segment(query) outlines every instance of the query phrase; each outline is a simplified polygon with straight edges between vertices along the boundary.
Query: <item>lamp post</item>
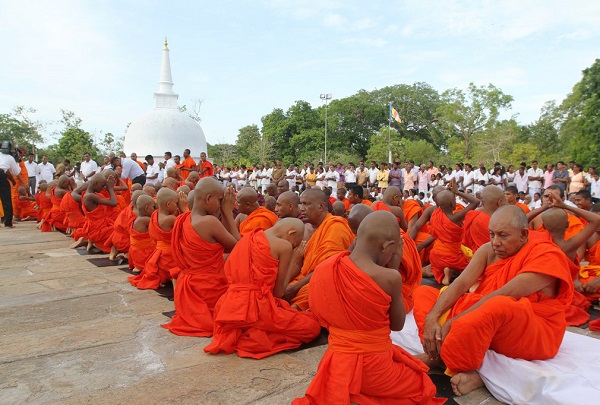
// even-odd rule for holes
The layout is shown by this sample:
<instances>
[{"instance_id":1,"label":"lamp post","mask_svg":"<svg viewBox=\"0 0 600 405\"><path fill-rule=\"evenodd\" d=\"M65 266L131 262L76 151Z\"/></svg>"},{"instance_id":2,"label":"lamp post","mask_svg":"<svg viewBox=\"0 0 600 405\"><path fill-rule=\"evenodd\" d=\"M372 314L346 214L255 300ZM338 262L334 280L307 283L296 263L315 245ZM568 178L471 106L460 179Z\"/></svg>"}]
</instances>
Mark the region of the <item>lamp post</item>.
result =
<instances>
[{"instance_id":1,"label":"lamp post","mask_svg":"<svg viewBox=\"0 0 600 405\"><path fill-rule=\"evenodd\" d=\"M324 164L327 164L327 127L328 107L328 101L332 99L332 94L330 93L326 93L328 94L320 94L320 96L321 100L325 101L325 108L326 106L325 113L325 140L324 159Z\"/></svg>"}]
</instances>

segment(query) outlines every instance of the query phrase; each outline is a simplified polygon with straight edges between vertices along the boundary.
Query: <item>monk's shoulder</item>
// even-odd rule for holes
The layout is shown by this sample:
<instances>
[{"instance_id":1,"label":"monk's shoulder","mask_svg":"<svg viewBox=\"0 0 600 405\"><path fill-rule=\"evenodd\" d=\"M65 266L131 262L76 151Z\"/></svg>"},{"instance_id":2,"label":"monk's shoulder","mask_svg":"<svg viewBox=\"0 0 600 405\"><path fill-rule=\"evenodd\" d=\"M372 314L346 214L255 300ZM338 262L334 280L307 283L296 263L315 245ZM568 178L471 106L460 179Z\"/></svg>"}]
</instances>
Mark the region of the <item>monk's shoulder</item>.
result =
<instances>
[{"instance_id":1,"label":"monk's shoulder","mask_svg":"<svg viewBox=\"0 0 600 405\"><path fill-rule=\"evenodd\" d=\"M394 292L402 282L401 274L396 270L383 267L374 263L367 265L363 265L362 269L385 293L392 296Z\"/></svg>"}]
</instances>

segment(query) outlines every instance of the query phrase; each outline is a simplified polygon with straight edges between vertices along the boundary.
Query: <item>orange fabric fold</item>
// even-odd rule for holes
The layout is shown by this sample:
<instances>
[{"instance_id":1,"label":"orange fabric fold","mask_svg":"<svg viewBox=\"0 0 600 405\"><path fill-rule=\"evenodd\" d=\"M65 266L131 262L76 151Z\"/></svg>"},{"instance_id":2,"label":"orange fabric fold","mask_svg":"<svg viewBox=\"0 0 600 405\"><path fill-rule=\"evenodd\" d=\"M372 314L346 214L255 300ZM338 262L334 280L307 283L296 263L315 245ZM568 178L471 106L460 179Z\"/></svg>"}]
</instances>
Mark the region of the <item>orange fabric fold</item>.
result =
<instances>
[{"instance_id":1,"label":"orange fabric fold","mask_svg":"<svg viewBox=\"0 0 600 405\"><path fill-rule=\"evenodd\" d=\"M469 261L460 248L463 234L463 229L451 221L441 209L437 208L431 216L429 229L432 236L436 239L430 252L430 261L433 274L438 283L441 283L444 276L443 268L448 267L457 271L462 271L468 265Z\"/></svg>"},{"instance_id":2,"label":"orange fabric fold","mask_svg":"<svg viewBox=\"0 0 600 405\"><path fill-rule=\"evenodd\" d=\"M138 275L134 277L129 277L130 283L140 289L158 289L162 283L164 284L171 280L171 271L174 267L171 244L172 231L165 231L161 229L158 221L159 217L159 213L157 209L152 215L148 230L149 237L156 242L155 248L147 260L143 271Z\"/></svg>"},{"instance_id":3,"label":"orange fabric fold","mask_svg":"<svg viewBox=\"0 0 600 405\"><path fill-rule=\"evenodd\" d=\"M273 226L277 222L278 218L277 214L271 211L266 208L261 206L255 210L240 224L239 231L241 236L244 236L252 231L256 229L261 229L266 230Z\"/></svg>"},{"instance_id":4,"label":"orange fabric fold","mask_svg":"<svg viewBox=\"0 0 600 405\"><path fill-rule=\"evenodd\" d=\"M578 278L580 282L584 285L599 277L600 277L600 265L589 265L581 267L579 271ZM584 296L589 302L594 301L600 298L600 288L594 293L585 293Z\"/></svg>"},{"instance_id":5,"label":"orange fabric fold","mask_svg":"<svg viewBox=\"0 0 600 405\"><path fill-rule=\"evenodd\" d=\"M572 237L580 232L584 227L584 226L580 219L574 215L567 214L568 222L568 227L564 235L564 240L568 240ZM548 233L547 229L542 225L535 230L541 232Z\"/></svg>"},{"instance_id":6,"label":"orange fabric fold","mask_svg":"<svg viewBox=\"0 0 600 405\"><path fill-rule=\"evenodd\" d=\"M176 167L178 169L182 168L182 167L190 169L194 168L197 166L195 161L192 157L187 157L181 164ZM189 175L190 171L184 170L180 170L179 174L181 178L185 181Z\"/></svg>"},{"instance_id":7,"label":"orange fabric fold","mask_svg":"<svg viewBox=\"0 0 600 405\"><path fill-rule=\"evenodd\" d=\"M176 313L169 324L162 325L176 335L201 336L213 336L213 316L214 308L219 298L224 294L228 287L224 271L223 246L218 243L208 243L199 236L191 224L191 212L186 212L178 217L172 231L172 253L175 265L182 269L177 278L174 297Z\"/></svg>"},{"instance_id":8,"label":"orange fabric fold","mask_svg":"<svg viewBox=\"0 0 600 405\"><path fill-rule=\"evenodd\" d=\"M37 192L36 195L36 200L38 208L37 221L39 222L46 217L52 208L52 203L49 197L47 197L46 192Z\"/></svg>"},{"instance_id":9,"label":"orange fabric fold","mask_svg":"<svg viewBox=\"0 0 600 405\"><path fill-rule=\"evenodd\" d=\"M406 313L410 312L415 304L412 296L414 290L420 285L422 278L422 265L420 256L415 243L406 233L400 230L401 236L404 242L402 259L399 271L402 277L402 295Z\"/></svg>"},{"instance_id":10,"label":"orange fabric fold","mask_svg":"<svg viewBox=\"0 0 600 405\"><path fill-rule=\"evenodd\" d=\"M515 205L521 208L526 214L530 212L530 211L529 207L525 204L524 203L516 202L516 204Z\"/></svg>"},{"instance_id":11,"label":"orange fabric fold","mask_svg":"<svg viewBox=\"0 0 600 405\"><path fill-rule=\"evenodd\" d=\"M140 233L132 227L130 229L130 245L128 259L130 269L136 268L140 270L144 271L147 262L156 247L156 242L150 237L149 232Z\"/></svg>"},{"instance_id":12,"label":"orange fabric fold","mask_svg":"<svg viewBox=\"0 0 600 405\"><path fill-rule=\"evenodd\" d=\"M390 322L388 313L391 299L370 277L356 266L348 256L351 252L341 252L321 263L315 270L311 280L310 308L321 324L329 329L329 345L319 365L317 372L303 398L296 399L292 404L347 404L352 402L361 404L434 403L443 403L445 399L435 398L436 388L427 374L427 366L390 341Z\"/></svg>"},{"instance_id":13,"label":"orange fabric fold","mask_svg":"<svg viewBox=\"0 0 600 405\"><path fill-rule=\"evenodd\" d=\"M114 222L113 232L111 236L111 244L120 252L128 252L130 247L130 230L134 221L137 217L133 211L133 206L130 205L120 212Z\"/></svg>"},{"instance_id":14,"label":"orange fabric fold","mask_svg":"<svg viewBox=\"0 0 600 405\"><path fill-rule=\"evenodd\" d=\"M83 228L83 235L88 241L93 242L96 247L106 253L110 252L111 247L111 243L110 239L112 235L114 220L110 214L113 208L106 205L98 205L94 210L90 211L86 208L84 201L85 191L81 195L82 201L82 209L86 218L86 222Z\"/></svg>"},{"instance_id":15,"label":"orange fabric fold","mask_svg":"<svg viewBox=\"0 0 600 405\"><path fill-rule=\"evenodd\" d=\"M65 221L68 227L74 229L83 227L85 223L85 217L81 210L81 204L77 202L72 198L71 193L67 193L62 199L60 207L65 215Z\"/></svg>"},{"instance_id":16,"label":"orange fabric fold","mask_svg":"<svg viewBox=\"0 0 600 405\"><path fill-rule=\"evenodd\" d=\"M518 252L511 257L499 260L488 266L481 277L481 282L474 293L468 293L461 296L451 310L449 318L453 323L442 345L441 356L447 367L453 372L474 371L480 367L487 350L491 349L509 357L530 360L541 360L554 357L558 351L566 329L565 313L572 301L573 287L566 257L562 251L551 242L540 240L529 240ZM468 309L485 296L497 290L522 273L538 273L557 278L557 297L549 297L539 292L517 299L507 296L494 296L486 301L474 311L464 314L460 318L452 319ZM414 315L422 337L425 318L438 298L439 290L430 287L422 286L414 291L415 303ZM523 329L528 333L514 333Z\"/></svg>"},{"instance_id":17,"label":"orange fabric fold","mask_svg":"<svg viewBox=\"0 0 600 405\"><path fill-rule=\"evenodd\" d=\"M348 248L354 239L354 235L347 222L346 219L327 214L323 221L310 238L307 244L302 268L299 275L289 284L294 284L310 274L315 268L320 263L329 257ZM299 290L296 296L292 299L291 303L297 305L300 309L304 310L308 309L308 283Z\"/></svg>"},{"instance_id":18,"label":"orange fabric fold","mask_svg":"<svg viewBox=\"0 0 600 405\"><path fill-rule=\"evenodd\" d=\"M52 204L52 207L50 211L46 216L41 228L41 232L48 232L52 231L52 227L60 231L66 231L67 229L65 213L60 209L62 198L58 198L55 194L56 185L50 190L50 200Z\"/></svg>"},{"instance_id":19,"label":"orange fabric fold","mask_svg":"<svg viewBox=\"0 0 600 405\"><path fill-rule=\"evenodd\" d=\"M33 201L27 200L20 200L19 198L18 204L20 216L23 219L27 217L36 217L37 215L37 209L34 208L34 204Z\"/></svg>"},{"instance_id":20,"label":"orange fabric fold","mask_svg":"<svg viewBox=\"0 0 600 405\"><path fill-rule=\"evenodd\" d=\"M482 245L490 241L489 231L488 226L489 226L490 216L485 212L478 210L472 210L467 213L464 219L463 226L462 225L463 233L462 244L470 248L475 253L480 247Z\"/></svg>"},{"instance_id":21,"label":"orange fabric fold","mask_svg":"<svg viewBox=\"0 0 600 405\"><path fill-rule=\"evenodd\" d=\"M402 207L407 224L416 214L417 218L421 216L422 212L422 208L418 202L414 200L410 199L409 199L405 201L404 202Z\"/></svg>"},{"instance_id":22,"label":"orange fabric fold","mask_svg":"<svg viewBox=\"0 0 600 405\"><path fill-rule=\"evenodd\" d=\"M212 342L204 348L205 352L215 354L222 352L229 354L235 352L241 357L260 359L284 350L292 349L312 340L320 334L320 325L312 312L300 312L294 309L284 300L273 296L273 291L279 270L279 261L272 257L269 243L263 231L256 229L241 239L230 254L225 264L225 272L229 285L226 293L222 295L215 307L214 334Z\"/></svg>"}]
</instances>

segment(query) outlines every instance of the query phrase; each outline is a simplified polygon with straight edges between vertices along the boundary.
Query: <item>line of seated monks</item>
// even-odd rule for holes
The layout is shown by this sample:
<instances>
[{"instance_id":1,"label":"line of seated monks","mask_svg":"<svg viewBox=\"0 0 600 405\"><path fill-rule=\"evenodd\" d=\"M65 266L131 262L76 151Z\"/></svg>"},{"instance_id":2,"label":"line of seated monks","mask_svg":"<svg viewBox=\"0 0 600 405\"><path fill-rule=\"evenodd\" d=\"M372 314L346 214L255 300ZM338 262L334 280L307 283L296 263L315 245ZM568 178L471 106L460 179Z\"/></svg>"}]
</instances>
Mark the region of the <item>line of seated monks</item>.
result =
<instances>
[{"instance_id":1,"label":"line of seated monks","mask_svg":"<svg viewBox=\"0 0 600 405\"><path fill-rule=\"evenodd\" d=\"M184 182L169 173L161 188L124 184L118 171L105 170L77 188L65 177L41 186L36 196L38 225L43 230L63 230L73 236L73 248L85 246L108 253L111 260L127 259L134 274L128 281L139 289L154 289L173 281L175 316L164 327L176 335L213 337L203 351L213 354L223 353L258 359L313 341L325 327L329 333L329 344L305 397L294 400L296 404L379 403L441 403L428 373L430 367L443 367L457 396L484 385L477 372L488 348L508 356L529 360L549 359L557 353L567 325L589 320L585 310L600 294L599 214L564 204L560 188L545 190L542 207L526 214L507 193L494 186L485 187L479 198L458 191L455 184L433 190L435 205L423 207L415 200L403 200L399 188L389 186L380 202L363 204L361 187L349 189L348 201L332 204L326 192L308 188L301 195L282 189L280 194L263 199L251 188L225 188L213 178L200 178L192 172ZM426 354L417 358L391 342L390 332L401 330L409 311L413 311ZM425 274L448 286L440 290L420 284ZM578 266L584 256L590 265Z\"/></svg>"}]
</instances>

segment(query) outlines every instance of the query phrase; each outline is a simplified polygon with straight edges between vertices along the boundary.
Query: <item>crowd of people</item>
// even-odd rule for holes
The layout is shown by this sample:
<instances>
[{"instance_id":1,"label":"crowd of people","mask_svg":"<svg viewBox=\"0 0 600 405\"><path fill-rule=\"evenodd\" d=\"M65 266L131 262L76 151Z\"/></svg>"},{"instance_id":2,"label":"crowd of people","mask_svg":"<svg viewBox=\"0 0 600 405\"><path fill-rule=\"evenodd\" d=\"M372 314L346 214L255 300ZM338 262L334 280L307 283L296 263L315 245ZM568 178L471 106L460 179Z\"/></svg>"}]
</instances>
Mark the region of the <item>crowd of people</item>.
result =
<instances>
[{"instance_id":1,"label":"crowd of people","mask_svg":"<svg viewBox=\"0 0 600 405\"><path fill-rule=\"evenodd\" d=\"M186 149L182 157L166 152L159 163L149 154L142 163L135 154L108 155L100 166L86 153L72 168L68 159L54 167L44 156L38 165L24 147L18 147L15 160L9 153L0 158L0 181L5 226L12 227L12 210L20 220L35 220L43 232L61 231L73 237L72 247L107 253L114 262L128 261L132 275L128 282L140 289L157 289L171 282L174 286L175 315L164 327L176 335L213 337L204 351L211 354L224 353L259 359L314 341L325 327L330 343L305 397L293 403L372 403L386 399L419 403L443 402L427 373L430 367L447 369L455 395L462 395L484 384L477 371L488 348L517 359L542 360L556 356L567 325L580 325L589 321L588 307L600 297L600 213L598 175L592 166L585 172L577 162L548 164L542 170L536 161L506 168L497 162L489 171L484 165L456 164L454 168L407 162L369 163L284 165L281 160L251 167L212 165L204 152L197 162ZM415 357L390 341L390 332L402 330L406 314L413 311L425 353ZM424 278L432 278L429 284L448 287L442 291L422 284Z\"/></svg>"}]
</instances>

